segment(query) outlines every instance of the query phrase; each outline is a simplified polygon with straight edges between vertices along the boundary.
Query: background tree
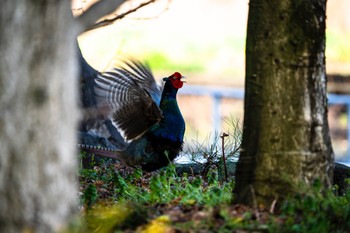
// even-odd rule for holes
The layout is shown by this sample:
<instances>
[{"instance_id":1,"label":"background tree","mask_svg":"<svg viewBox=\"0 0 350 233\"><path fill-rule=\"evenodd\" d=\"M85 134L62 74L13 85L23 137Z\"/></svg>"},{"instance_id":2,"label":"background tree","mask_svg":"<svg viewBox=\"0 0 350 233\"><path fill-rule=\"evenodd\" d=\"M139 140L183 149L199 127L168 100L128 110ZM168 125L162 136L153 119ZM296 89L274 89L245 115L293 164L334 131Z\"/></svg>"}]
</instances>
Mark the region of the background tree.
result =
<instances>
[{"instance_id":1,"label":"background tree","mask_svg":"<svg viewBox=\"0 0 350 233\"><path fill-rule=\"evenodd\" d=\"M299 184L303 182L309 185L318 179L326 188L331 185L334 158L330 139L327 118L326 78L325 67L325 22L326 0L314 1L281 0L267 1L251 0L249 4L249 12L246 45L246 55L245 112L242 145L242 151L237 165L235 194L237 202L248 204L263 204L268 207L274 200L281 200L287 195L299 192Z\"/></svg>"},{"instance_id":2,"label":"background tree","mask_svg":"<svg viewBox=\"0 0 350 233\"><path fill-rule=\"evenodd\" d=\"M75 129L78 118L77 97L77 86L76 36L88 26L93 24L98 18L110 12L124 1L107 0L99 2L82 16L74 20L71 13L69 1L19 1L5 0L1 2L0 17L0 55L0 132L0 232L49 232L56 231L70 220L72 215L77 210L76 165L76 133Z\"/></svg>"}]
</instances>

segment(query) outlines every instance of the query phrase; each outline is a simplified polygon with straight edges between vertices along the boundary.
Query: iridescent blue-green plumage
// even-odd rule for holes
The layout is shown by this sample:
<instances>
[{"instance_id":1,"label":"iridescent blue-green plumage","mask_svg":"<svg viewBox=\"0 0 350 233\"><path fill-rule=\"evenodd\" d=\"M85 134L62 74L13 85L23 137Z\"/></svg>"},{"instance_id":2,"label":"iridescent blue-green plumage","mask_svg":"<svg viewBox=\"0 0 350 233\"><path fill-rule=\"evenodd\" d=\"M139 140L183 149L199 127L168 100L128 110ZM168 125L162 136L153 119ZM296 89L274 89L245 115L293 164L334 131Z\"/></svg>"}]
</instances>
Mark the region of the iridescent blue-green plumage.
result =
<instances>
[{"instance_id":1,"label":"iridescent blue-green plumage","mask_svg":"<svg viewBox=\"0 0 350 233\"><path fill-rule=\"evenodd\" d=\"M161 137L167 138L174 141L183 141L183 137L185 129L185 123L177 103L176 97L178 89L174 88L169 80L165 83L160 104L160 108L163 114L163 118L159 123L154 125L149 131L156 136Z\"/></svg>"},{"instance_id":2,"label":"iridescent blue-green plumage","mask_svg":"<svg viewBox=\"0 0 350 233\"><path fill-rule=\"evenodd\" d=\"M165 83L162 91L156 84L152 74L148 67L136 61L126 62L126 68L115 69L100 76L96 80L96 84L95 91L101 105L110 107L111 113L111 118L116 127L122 130L126 139L131 142L122 150L114 152L114 157L117 158L132 166L139 165L145 170L155 170L165 166L177 156L182 149L185 127L185 123L177 103L176 97L178 89L182 87L181 75L177 72L167 78L164 78Z\"/></svg>"}]
</instances>

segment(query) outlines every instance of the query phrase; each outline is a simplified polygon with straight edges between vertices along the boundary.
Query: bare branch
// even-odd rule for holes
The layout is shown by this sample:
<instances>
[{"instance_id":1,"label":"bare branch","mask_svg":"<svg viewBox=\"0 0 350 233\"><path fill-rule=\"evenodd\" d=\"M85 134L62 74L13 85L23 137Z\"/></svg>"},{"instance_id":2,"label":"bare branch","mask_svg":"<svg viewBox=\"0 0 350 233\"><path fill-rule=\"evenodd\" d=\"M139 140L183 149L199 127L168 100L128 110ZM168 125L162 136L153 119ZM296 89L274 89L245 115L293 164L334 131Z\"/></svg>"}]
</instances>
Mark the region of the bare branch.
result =
<instances>
[{"instance_id":1,"label":"bare branch","mask_svg":"<svg viewBox=\"0 0 350 233\"><path fill-rule=\"evenodd\" d=\"M80 23L84 30L91 27L98 19L113 12L122 5L125 1L126 0L103 0L98 2L93 5L88 9L80 16L75 19Z\"/></svg>"},{"instance_id":2,"label":"bare branch","mask_svg":"<svg viewBox=\"0 0 350 233\"><path fill-rule=\"evenodd\" d=\"M172 1L173 0L168 0L168 4L167 5L161 12L157 13L158 14L153 16L147 17L141 17L133 18L131 19L140 20L147 20L156 19L160 17L163 13L169 10L170 5Z\"/></svg>"},{"instance_id":3,"label":"bare branch","mask_svg":"<svg viewBox=\"0 0 350 233\"><path fill-rule=\"evenodd\" d=\"M115 15L114 17L102 20L103 21L98 22L92 26L86 29L86 31L91 30L105 26L109 25L115 22L115 21L123 18L129 14L135 12L141 8L154 2L158 0L149 0L149 1L142 3L136 7L125 12L121 14Z\"/></svg>"}]
</instances>

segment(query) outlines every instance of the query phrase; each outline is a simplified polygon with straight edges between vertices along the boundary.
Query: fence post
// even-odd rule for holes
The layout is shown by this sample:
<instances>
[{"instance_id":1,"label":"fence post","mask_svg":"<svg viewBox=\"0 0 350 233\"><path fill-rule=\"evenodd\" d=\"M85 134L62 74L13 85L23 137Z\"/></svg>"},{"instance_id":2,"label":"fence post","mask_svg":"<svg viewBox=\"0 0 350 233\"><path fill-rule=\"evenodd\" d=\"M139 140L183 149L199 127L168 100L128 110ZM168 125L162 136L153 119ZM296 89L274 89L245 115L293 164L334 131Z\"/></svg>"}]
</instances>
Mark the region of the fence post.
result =
<instances>
[{"instance_id":1,"label":"fence post","mask_svg":"<svg viewBox=\"0 0 350 233\"><path fill-rule=\"evenodd\" d=\"M220 134L221 125L221 99L222 97L218 94L216 93L211 96L213 100L213 115L212 113L213 129L214 131L212 132L218 132L216 133Z\"/></svg>"}]
</instances>

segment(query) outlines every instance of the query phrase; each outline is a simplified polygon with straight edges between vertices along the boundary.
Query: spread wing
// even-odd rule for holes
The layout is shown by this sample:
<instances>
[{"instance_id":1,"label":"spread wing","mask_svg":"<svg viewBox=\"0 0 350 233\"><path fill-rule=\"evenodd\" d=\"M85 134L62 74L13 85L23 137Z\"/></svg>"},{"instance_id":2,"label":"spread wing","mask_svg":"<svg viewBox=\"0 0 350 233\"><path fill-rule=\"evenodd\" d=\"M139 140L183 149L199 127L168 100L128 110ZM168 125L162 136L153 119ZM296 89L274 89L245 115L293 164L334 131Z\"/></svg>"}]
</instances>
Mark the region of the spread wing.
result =
<instances>
[{"instance_id":1,"label":"spread wing","mask_svg":"<svg viewBox=\"0 0 350 233\"><path fill-rule=\"evenodd\" d=\"M111 111L111 119L116 126L122 131L127 140L134 139L140 136L156 123L160 121L162 117L162 113L159 107L159 104L161 96L161 91L156 82L148 66L144 65L137 61L127 61L124 68L116 68L110 72L106 72L100 75L95 80L95 85L94 89L98 100L98 104L100 107L104 107L108 106Z\"/></svg>"}]
</instances>

